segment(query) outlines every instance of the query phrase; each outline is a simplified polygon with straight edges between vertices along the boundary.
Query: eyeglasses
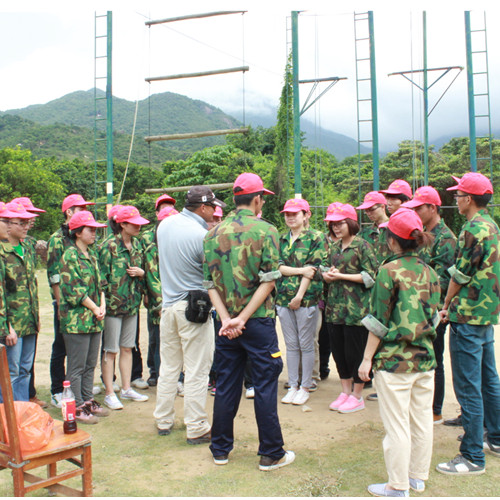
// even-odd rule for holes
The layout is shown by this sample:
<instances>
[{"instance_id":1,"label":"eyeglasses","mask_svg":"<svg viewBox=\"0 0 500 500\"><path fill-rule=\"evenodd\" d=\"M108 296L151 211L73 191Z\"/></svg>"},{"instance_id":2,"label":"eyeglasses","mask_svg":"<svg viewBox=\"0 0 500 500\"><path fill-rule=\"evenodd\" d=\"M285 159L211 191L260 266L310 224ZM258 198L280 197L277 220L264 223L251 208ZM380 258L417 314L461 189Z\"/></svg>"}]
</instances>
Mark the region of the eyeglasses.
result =
<instances>
[{"instance_id":1,"label":"eyeglasses","mask_svg":"<svg viewBox=\"0 0 500 500\"><path fill-rule=\"evenodd\" d=\"M17 225L21 227L25 227L29 226L30 222L30 221L19 222L9 221L8 223L12 225Z\"/></svg>"},{"instance_id":2,"label":"eyeglasses","mask_svg":"<svg viewBox=\"0 0 500 500\"><path fill-rule=\"evenodd\" d=\"M457 194L455 194L453 195L455 199L458 198L471 196L469 194L465 194L461 195Z\"/></svg>"},{"instance_id":3,"label":"eyeglasses","mask_svg":"<svg viewBox=\"0 0 500 500\"><path fill-rule=\"evenodd\" d=\"M344 224L346 224L346 221L344 220L336 222L331 222L330 225L330 227L339 227L343 225Z\"/></svg>"},{"instance_id":4,"label":"eyeglasses","mask_svg":"<svg viewBox=\"0 0 500 500\"><path fill-rule=\"evenodd\" d=\"M369 208L365 209L365 212L371 213L380 208L381 208L381 205L375 205Z\"/></svg>"}]
</instances>

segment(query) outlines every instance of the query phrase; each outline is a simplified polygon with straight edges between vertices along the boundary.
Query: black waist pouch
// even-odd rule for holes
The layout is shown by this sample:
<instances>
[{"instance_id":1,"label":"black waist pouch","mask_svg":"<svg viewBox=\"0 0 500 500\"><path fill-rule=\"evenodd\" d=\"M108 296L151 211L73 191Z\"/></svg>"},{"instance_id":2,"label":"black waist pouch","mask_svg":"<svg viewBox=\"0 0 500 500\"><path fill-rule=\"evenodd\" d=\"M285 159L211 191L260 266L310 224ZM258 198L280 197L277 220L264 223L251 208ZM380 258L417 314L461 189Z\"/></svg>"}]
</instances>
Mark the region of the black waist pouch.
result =
<instances>
[{"instance_id":1,"label":"black waist pouch","mask_svg":"<svg viewBox=\"0 0 500 500\"><path fill-rule=\"evenodd\" d=\"M206 291L197 290L189 291L186 299L188 303L185 312L186 319L191 322L198 323L205 323L209 316L212 306L210 299Z\"/></svg>"}]
</instances>

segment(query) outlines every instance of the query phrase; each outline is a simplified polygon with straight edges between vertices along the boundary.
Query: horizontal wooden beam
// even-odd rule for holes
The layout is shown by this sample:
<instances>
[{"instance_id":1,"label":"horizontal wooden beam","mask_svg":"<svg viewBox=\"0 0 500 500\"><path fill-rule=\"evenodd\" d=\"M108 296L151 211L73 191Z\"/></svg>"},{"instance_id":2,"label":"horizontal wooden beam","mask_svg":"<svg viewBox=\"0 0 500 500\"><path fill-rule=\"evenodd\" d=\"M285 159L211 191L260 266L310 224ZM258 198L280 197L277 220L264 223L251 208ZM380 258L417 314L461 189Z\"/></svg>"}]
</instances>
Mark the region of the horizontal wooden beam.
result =
<instances>
[{"instance_id":1,"label":"horizontal wooden beam","mask_svg":"<svg viewBox=\"0 0 500 500\"><path fill-rule=\"evenodd\" d=\"M148 194L167 193L172 193L188 191L194 186L177 186L179 187L161 188L153 188L147 189L144 191ZM205 186L213 190L220 189L228 189L233 187L233 183L221 183L217 184L210 184Z\"/></svg>"},{"instance_id":2,"label":"horizontal wooden beam","mask_svg":"<svg viewBox=\"0 0 500 500\"><path fill-rule=\"evenodd\" d=\"M152 77L144 78L146 82L172 80L186 78L190 78L208 76L238 72L244 72L249 71L249 66L240 66L242 67L237 67L221 69L201 72L189 73L173 75L165 76Z\"/></svg>"},{"instance_id":3,"label":"horizontal wooden beam","mask_svg":"<svg viewBox=\"0 0 500 500\"><path fill-rule=\"evenodd\" d=\"M231 129L225 129L209 131L194 132L190 133L173 134L153 136L149 136L145 137L145 141L149 142L160 141L179 140L197 138L214 136L236 134L243 134L248 133L249 129L247 126L247 128Z\"/></svg>"},{"instance_id":4,"label":"horizontal wooden beam","mask_svg":"<svg viewBox=\"0 0 500 500\"><path fill-rule=\"evenodd\" d=\"M248 11L219 11L217 12L213 12L200 14L196 14L176 17L149 21L145 22L145 26L150 26L160 24L185 20L197 19L218 16L234 14L243 14Z\"/></svg>"}]
</instances>

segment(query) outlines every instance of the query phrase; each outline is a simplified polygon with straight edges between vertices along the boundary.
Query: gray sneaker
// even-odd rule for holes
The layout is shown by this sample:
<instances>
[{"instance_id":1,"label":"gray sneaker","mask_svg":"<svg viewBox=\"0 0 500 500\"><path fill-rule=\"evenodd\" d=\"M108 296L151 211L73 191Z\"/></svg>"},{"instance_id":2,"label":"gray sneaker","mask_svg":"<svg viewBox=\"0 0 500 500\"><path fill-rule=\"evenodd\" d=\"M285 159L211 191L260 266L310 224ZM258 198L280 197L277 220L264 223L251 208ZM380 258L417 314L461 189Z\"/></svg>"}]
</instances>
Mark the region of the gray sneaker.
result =
<instances>
[{"instance_id":1,"label":"gray sneaker","mask_svg":"<svg viewBox=\"0 0 500 500\"><path fill-rule=\"evenodd\" d=\"M450 461L445 463L441 463L436 466L436 470L442 474L451 475L479 475L485 473L485 467L477 465L471 462L464 457L459 453L455 458Z\"/></svg>"},{"instance_id":2,"label":"gray sneaker","mask_svg":"<svg viewBox=\"0 0 500 500\"><path fill-rule=\"evenodd\" d=\"M492 454L497 457L500 457L500 445L497 446L492 444L487 437L485 437L484 444L484 450L488 451Z\"/></svg>"},{"instance_id":3,"label":"gray sneaker","mask_svg":"<svg viewBox=\"0 0 500 500\"><path fill-rule=\"evenodd\" d=\"M131 383L132 386L138 389L144 390L149 389L149 387L148 383L141 378L140 378L133 380Z\"/></svg>"}]
</instances>

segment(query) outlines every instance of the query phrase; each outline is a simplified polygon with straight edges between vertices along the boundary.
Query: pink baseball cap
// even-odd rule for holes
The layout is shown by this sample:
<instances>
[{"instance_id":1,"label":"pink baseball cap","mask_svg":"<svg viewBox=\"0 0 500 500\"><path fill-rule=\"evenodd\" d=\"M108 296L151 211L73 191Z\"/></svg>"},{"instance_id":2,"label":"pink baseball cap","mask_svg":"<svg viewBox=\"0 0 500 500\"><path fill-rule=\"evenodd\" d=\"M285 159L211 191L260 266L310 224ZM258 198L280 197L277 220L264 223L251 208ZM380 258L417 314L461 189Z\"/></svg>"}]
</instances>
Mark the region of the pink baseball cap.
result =
<instances>
[{"instance_id":1,"label":"pink baseball cap","mask_svg":"<svg viewBox=\"0 0 500 500\"><path fill-rule=\"evenodd\" d=\"M269 190L264 188L262 179L257 174L251 173L243 173L238 176L233 185L233 191L234 195L238 195L251 194L263 191L264 195L274 195L275 193Z\"/></svg>"},{"instance_id":2,"label":"pink baseball cap","mask_svg":"<svg viewBox=\"0 0 500 500\"><path fill-rule=\"evenodd\" d=\"M213 216L216 217L223 217L223 211L221 207L217 206L216 207Z\"/></svg>"},{"instance_id":3,"label":"pink baseball cap","mask_svg":"<svg viewBox=\"0 0 500 500\"><path fill-rule=\"evenodd\" d=\"M63 200L62 205L62 212L65 212L66 210L75 206L79 206L96 205L94 204L96 203L87 201L79 194L73 194L69 195Z\"/></svg>"},{"instance_id":4,"label":"pink baseball cap","mask_svg":"<svg viewBox=\"0 0 500 500\"><path fill-rule=\"evenodd\" d=\"M157 219L160 221L172 215L178 214L179 212L172 206L167 206L163 208L162 208L158 214L157 215Z\"/></svg>"},{"instance_id":5,"label":"pink baseball cap","mask_svg":"<svg viewBox=\"0 0 500 500\"><path fill-rule=\"evenodd\" d=\"M412 199L412 190L408 182L402 179L398 179L393 181L386 190L380 190L379 193L384 193L390 195L394 195L403 194Z\"/></svg>"},{"instance_id":6,"label":"pink baseball cap","mask_svg":"<svg viewBox=\"0 0 500 500\"><path fill-rule=\"evenodd\" d=\"M303 199L295 198L287 200L281 213L286 212L299 213L297 212L303 211L307 212L311 210L308 202Z\"/></svg>"},{"instance_id":7,"label":"pink baseball cap","mask_svg":"<svg viewBox=\"0 0 500 500\"><path fill-rule=\"evenodd\" d=\"M476 195L493 194L493 187L490 180L487 177L480 173L474 172L470 172L465 174L462 178L452 176L458 184L454 186L447 188L447 191L458 190L463 191L464 193Z\"/></svg>"},{"instance_id":8,"label":"pink baseball cap","mask_svg":"<svg viewBox=\"0 0 500 500\"><path fill-rule=\"evenodd\" d=\"M37 215L33 213L28 212L21 203L15 202L11 202L6 204L6 208L7 210L15 215L11 216L12 218L29 219L36 217L37 217Z\"/></svg>"},{"instance_id":9,"label":"pink baseball cap","mask_svg":"<svg viewBox=\"0 0 500 500\"><path fill-rule=\"evenodd\" d=\"M39 213L44 213L47 211L35 207L29 197L20 197L12 200L12 202L14 202L21 203L28 212Z\"/></svg>"},{"instance_id":10,"label":"pink baseball cap","mask_svg":"<svg viewBox=\"0 0 500 500\"><path fill-rule=\"evenodd\" d=\"M69 229L72 230L76 229L80 227L87 227L102 228L107 227L106 224L99 223L95 221L93 214L89 211L81 211L74 214L71 218L69 222Z\"/></svg>"},{"instance_id":11,"label":"pink baseball cap","mask_svg":"<svg viewBox=\"0 0 500 500\"><path fill-rule=\"evenodd\" d=\"M109 220L113 219L114 221L118 212L123 206L124 205L117 204L119 205L115 205L110 208L107 215Z\"/></svg>"},{"instance_id":12,"label":"pink baseball cap","mask_svg":"<svg viewBox=\"0 0 500 500\"><path fill-rule=\"evenodd\" d=\"M357 221L357 214L354 208L349 204L335 204L333 203L328 207L326 216L325 221L340 221L344 220L348 218Z\"/></svg>"},{"instance_id":13,"label":"pink baseball cap","mask_svg":"<svg viewBox=\"0 0 500 500\"><path fill-rule=\"evenodd\" d=\"M420 218L415 211L405 207L401 207L391 215L388 222L383 223L378 227L388 227L393 233L402 238L408 240L413 240L416 239L410 235L416 229L423 231L423 225Z\"/></svg>"},{"instance_id":14,"label":"pink baseball cap","mask_svg":"<svg viewBox=\"0 0 500 500\"><path fill-rule=\"evenodd\" d=\"M174 205L176 204L176 200L172 197L167 194L164 194L157 198L157 199L155 203L155 209L157 209L160 204L164 202L168 203L172 203Z\"/></svg>"},{"instance_id":15,"label":"pink baseball cap","mask_svg":"<svg viewBox=\"0 0 500 500\"><path fill-rule=\"evenodd\" d=\"M442 205L441 199L436 189L431 186L422 186L416 190L413 199L402 204L402 207L410 208L414 208L426 204L430 204L438 206Z\"/></svg>"},{"instance_id":16,"label":"pink baseball cap","mask_svg":"<svg viewBox=\"0 0 500 500\"><path fill-rule=\"evenodd\" d=\"M133 206L122 206L117 212L115 219L117 223L127 222L133 224L138 225L142 225L149 224L150 221L142 217L139 212L137 208Z\"/></svg>"},{"instance_id":17,"label":"pink baseball cap","mask_svg":"<svg viewBox=\"0 0 500 500\"><path fill-rule=\"evenodd\" d=\"M359 206L355 208L358 210L362 210L370 208L377 204L382 204L386 205L387 203L385 197L379 191L373 191L366 194L363 203Z\"/></svg>"},{"instance_id":18,"label":"pink baseball cap","mask_svg":"<svg viewBox=\"0 0 500 500\"><path fill-rule=\"evenodd\" d=\"M17 214L11 211L7 208L7 204L3 203L5 202L0 202L0 218L16 218L17 216Z\"/></svg>"}]
</instances>

